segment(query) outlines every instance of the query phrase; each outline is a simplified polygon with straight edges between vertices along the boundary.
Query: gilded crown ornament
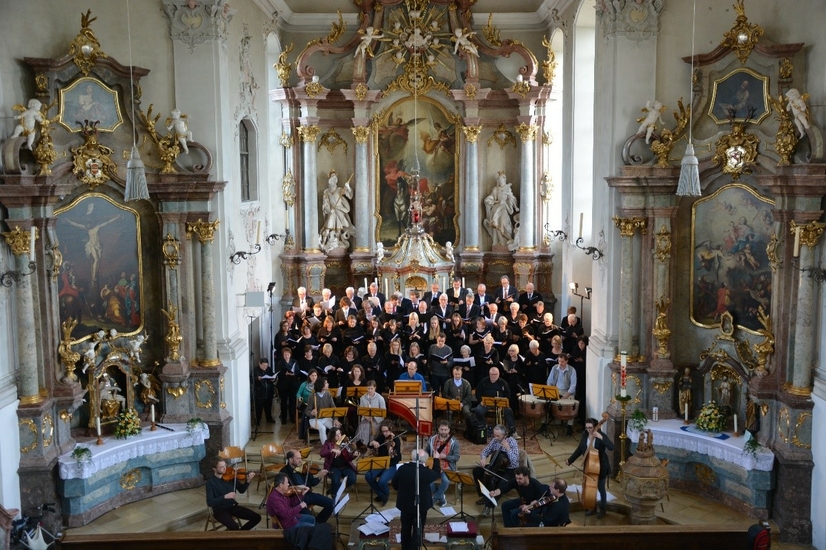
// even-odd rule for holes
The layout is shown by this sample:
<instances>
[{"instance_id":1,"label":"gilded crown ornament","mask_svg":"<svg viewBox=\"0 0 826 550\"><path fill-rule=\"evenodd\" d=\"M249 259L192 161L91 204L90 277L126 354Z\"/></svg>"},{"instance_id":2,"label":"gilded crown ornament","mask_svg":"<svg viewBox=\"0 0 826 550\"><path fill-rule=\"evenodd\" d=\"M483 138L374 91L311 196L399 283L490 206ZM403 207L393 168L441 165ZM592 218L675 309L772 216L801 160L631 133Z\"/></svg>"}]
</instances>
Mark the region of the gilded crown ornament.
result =
<instances>
[{"instance_id":1,"label":"gilded crown ornament","mask_svg":"<svg viewBox=\"0 0 826 550\"><path fill-rule=\"evenodd\" d=\"M638 228L641 229L641 233L645 233L647 228L647 219L640 217L621 218L617 217L612 218L619 230L622 237L632 237Z\"/></svg>"},{"instance_id":2,"label":"gilded crown ornament","mask_svg":"<svg viewBox=\"0 0 826 550\"><path fill-rule=\"evenodd\" d=\"M98 58L105 58L109 57L100 49L100 44L93 32L90 26L97 18L91 16L91 10L87 10L86 14L81 14L81 30L71 43L69 52L73 57L73 62L83 74L84 76L88 76L92 68L96 63Z\"/></svg>"},{"instance_id":3,"label":"gilded crown ornament","mask_svg":"<svg viewBox=\"0 0 826 550\"><path fill-rule=\"evenodd\" d=\"M111 156L114 152L112 149L98 142L98 132L97 127L100 121L90 121L86 120L81 131L84 138L84 145L71 149L73 160L73 172L80 181L88 185L93 189L109 180L117 169L115 163L111 160Z\"/></svg>"},{"instance_id":4,"label":"gilded crown ornament","mask_svg":"<svg viewBox=\"0 0 826 550\"><path fill-rule=\"evenodd\" d=\"M738 15L736 19L735 24L724 36L720 46L730 48L744 65L747 62L751 52L764 32L763 28L756 24L749 23L745 11L744 0L737 0L733 6Z\"/></svg>"}]
</instances>

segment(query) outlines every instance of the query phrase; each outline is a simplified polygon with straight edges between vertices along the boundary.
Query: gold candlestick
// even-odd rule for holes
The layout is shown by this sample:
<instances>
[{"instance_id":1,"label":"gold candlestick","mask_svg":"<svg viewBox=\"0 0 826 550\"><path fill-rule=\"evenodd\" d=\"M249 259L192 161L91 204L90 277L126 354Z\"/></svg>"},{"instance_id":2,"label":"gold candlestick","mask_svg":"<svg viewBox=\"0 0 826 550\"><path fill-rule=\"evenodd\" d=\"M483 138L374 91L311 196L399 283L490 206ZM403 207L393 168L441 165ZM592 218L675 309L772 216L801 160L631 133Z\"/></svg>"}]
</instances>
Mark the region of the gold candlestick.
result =
<instances>
[{"instance_id":1,"label":"gold candlestick","mask_svg":"<svg viewBox=\"0 0 826 550\"><path fill-rule=\"evenodd\" d=\"M621 433L619 437L620 441L620 450L621 454L620 458L619 469L616 478L620 482L622 478L622 468L625 462L626 444L628 437L626 433L626 425L627 405L631 398L629 397L620 397L615 398L620 402L622 409Z\"/></svg>"}]
</instances>

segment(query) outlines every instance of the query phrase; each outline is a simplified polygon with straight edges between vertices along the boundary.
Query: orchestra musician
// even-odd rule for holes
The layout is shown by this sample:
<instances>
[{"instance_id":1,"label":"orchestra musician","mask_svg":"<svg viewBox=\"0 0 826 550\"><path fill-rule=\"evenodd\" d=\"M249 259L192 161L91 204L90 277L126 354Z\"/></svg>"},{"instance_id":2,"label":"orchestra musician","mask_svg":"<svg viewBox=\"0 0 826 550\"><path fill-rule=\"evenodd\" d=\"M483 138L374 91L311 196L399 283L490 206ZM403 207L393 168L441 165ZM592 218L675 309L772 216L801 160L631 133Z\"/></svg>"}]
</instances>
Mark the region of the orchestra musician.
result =
<instances>
[{"instance_id":1,"label":"orchestra musician","mask_svg":"<svg viewBox=\"0 0 826 550\"><path fill-rule=\"evenodd\" d=\"M335 497L337 495L342 479L344 479L347 487L351 486L356 483L357 475L353 462L360 454L356 451L351 452L349 447L342 446L343 435L340 428L334 426L327 431L327 438L325 443L320 450L320 454L324 459L324 470L327 470L327 476L330 481L330 486L328 493Z\"/></svg>"},{"instance_id":2,"label":"orchestra musician","mask_svg":"<svg viewBox=\"0 0 826 550\"><path fill-rule=\"evenodd\" d=\"M471 409L472 399L472 388L467 379L463 378L463 366L455 364L452 371L452 378L444 383L442 390L442 396L446 399L462 401L462 411L466 419L472 415Z\"/></svg>"},{"instance_id":3,"label":"orchestra musician","mask_svg":"<svg viewBox=\"0 0 826 550\"><path fill-rule=\"evenodd\" d=\"M336 407L333 398L328 391L329 385L326 378L322 376L317 379L314 386L314 391L309 398L309 403L305 411L305 415L309 420L309 425L319 431L319 436L322 446L326 441L326 434L330 427L339 422L331 418L316 418L320 409Z\"/></svg>"},{"instance_id":4,"label":"orchestra musician","mask_svg":"<svg viewBox=\"0 0 826 550\"><path fill-rule=\"evenodd\" d=\"M297 527L306 526L313 527L316 523L316 519L308 509L308 505L295 490L291 488L287 474L279 472L275 477L273 489L267 499L266 508L268 515L276 517L283 528L285 532Z\"/></svg>"},{"instance_id":5,"label":"orchestra musician","mask_svg":"<svg viewBox=\"0 0 826 550\"><path fill-rule=\"evenodd\" d=\"M428 510L432 507L431 486L439 476L440 461L434 460L432 469L428 469L422 464L426 461L427 455L423 450L413 450L412 461L404 464L397 470L393 468L392 486L397 490L397 498L396 507L400 510L401 530L401 550L413 550L421 548L421 533L416 531L416 514L419 514L421 526L424 527ZM419 505L417 511L416 502L417 492L419 497ZM418 492L417 489L417 468L418 470Z\"/></svg>"},{"instance_id":6,"label":"orchestra musician","mask_svg":"<svg viewBox=\"0 0 826 550\"><path fill-rule=\"evenodd\" d=\"M402 448L402 442L400 438L393 433L392 424L389 420L384 420L380 426L380 434L367 445L374 450L374 454L379 457L390 456L390 464L388 469L372 470L368 471L365 476L366 480L376 494L375 500L383 506L386 505L389 499L389 483L393 478L396 471L396 465L399 461Z\"/></svg>"},{"instance_id":7,"label":"orchestra musician","mask_svg":"<svg viewBox=\"0 0 826 550\"><path fill-rule=\"evenodd\" d=\"M474 483L477 488L477 492L480 498L477 502L478 505L485 505L484 515L489 516L493 511L487 498L483 497L478 485L480 481L489 489L497 489L501 483L506 483L514 478L516 468L519 466L519 449L515 439L507 436L507 429L501 425L496 425L493 430L493 437L480 455L480 466L474 467L473 472ZM485 460L489 456L490 460L485 467ZM492 472L497 475L492 475L485 470ZM501 476L504 480L496 476Z\"/></svg>"},{"instance_id":8,"label":"orchestra musician","mask_svg":"<svg viewBox=\"0 0 826 550\"><path fill-rule=\"evenodd\" d=\"M489 370L489 376L479 381L476 390L476 396L480 404L472 410L480 424L484 424L487 407L481 403L483 397L500 397L510 399L511 394L511 390L507 382L500 378L500 371L498 366L491 366ZM515 420L513 411L510 407L502 408L508 430L511 432L515 431Z\"/></svg>"},{"instance_id":9,"label":"orchestra musician","mask_svg":"<svg viewBox=\"0 0 826 550\"><path fill-rule=\"evenodd\" d=\"M387 409L384 397L377 392L377 386L375 381L371 380L366 383L367 393L361 396L359 403L360 407L375 409ZM356 441L367 442L373 438L373 434L378 430L379 426L382 421L382 417L373 417L363 416L360 421L354 440Z\"/></svg>"},{"instance_id":10,"label":"orchestra musician","mask_svg":"<svg viewBox=\"0 0 826 550\"><path fill-rule=\"evenodd\" d=\"M416 361L408 361L407 365L407 369L398 379L398 381L417 381L421 383L421 391L424 392L427 388L427 384L423 376L417 372L418 366ZM443 335L439 336L443 338Z\"/></svg>"},{"instance_id":11,"label":"orchestra musician","mask_svg":"<svg viewBox=\"0 0 826 550\"><path fill-rule=\"evenodd\" d=\"M551 495L556 501L547 508L547 512L544 515L544 526L565 526L572 522L569 517L570 507L570 503L566 494L567 488L567 484L565 480L561 478L555 478L550 486L550 491Z\"/></svg>"},{"instance_id":12,"label":"orchestra musician","mask_svg":"<svg viewBox=\"0 0 826 550\"><path fill-rule=\"evenodd\" d=\"M519 467L515 468L513 480L501 483L499 487L490 493L492 497L498 497L509 492L515 488L520 498L508 500L501 504L504 527L520 527L520 513L528 526L537 526L544 521L544 510L538 508L534 512L530 507L536 507L540 499L549 495L549 487L530 476L530 470L526 467Z\"/></svg>"},{"instance_id":13,"label":"orchestra musician","mask_svg":"<svg viewBox=\"0 0 826 550\"><path fill-rule=\"evenodd\" d=\"M595 429L598 423L596 419L592 418L588 418L585 422L585 430L577 448L566 461L566 465L569 465L579 457L587 453L589 449L593 447L598 452L599 460L598 490L599 494L599 499L597 517L599 519L604 517L606 513L606 481L611 472L610 462L608 458L607 451L613 451L614 447L612 442L602 430ZM586 515L593 515L597 510L587 510Z\"/></svg>"},{"instance_id":14,"label":"orchestra musician","mask_svg":"<svg viewBox=\"0 0 826 550\"><path fill-rule=\"evenodd\" d=\"M239 505L236 499L237 493L244 493L247 489L251 480L256 476L255 471L247 474L245 481L241 482L234 476L227 476L227 465L224 459L219 458L215 463L213 476L206 481L206 495L207 505L212 508L214 518L225 526L229 530L250 530L261 521L261 517L257 512ZM234 518L247 520L241 528Z\"/></svg>"},{"instance_id":15,"label":"orchestra musician","mask_svg":"<svg viewBox=\"0 0 826 550\"><path fill-rule=\"evenodd\" d=\"M295 450L289 450L286 454L286 463L281 472L287 475L290 485L293 486L296 492L308 506L319 506L323 509L316 517L316 523L325 523L332 514L334 503L331 498L318 494L312 492L312 487L318 485L328 472L324 469L320 470L316 475L309 474L309 464L307 474L303 474L298 471L302 465L302 458L301 453Z\"/></svg>"},{"instance_id":16,"label":"orchestra musician","mask_svg":"<svg viewBox=\"0 0 826 550\"><path fill-rule=\"evenodd\" d=\"M570 399L575 395L577 382L577 378L576 371L568 365L569 354L563 352L558 355L558 363L552 368L547 380L546 384L557 387L559 395L561 399ZM573 435L573 420L568 420L567 435Z\"/></svg>"},{"instance_id":17,"label":"orchestra musician","mask_svg":"<svg viewBox=\"0 0 826 550\"><path fill-rule=\"evenodd\" d=\"M437 434L430 437L425 450L436 461L440 462L441 480L438 490L436 490L435 481L430 485L431 492L435 491L433 498L434 503L440 506L446 506L446 501L445 494L450 482L445 472L449 470L456 471L457 463L460 457L460 445L458 441L450 435L450 425L447 421L443 420L439 423Z\"/></svg>"}]
</instances>

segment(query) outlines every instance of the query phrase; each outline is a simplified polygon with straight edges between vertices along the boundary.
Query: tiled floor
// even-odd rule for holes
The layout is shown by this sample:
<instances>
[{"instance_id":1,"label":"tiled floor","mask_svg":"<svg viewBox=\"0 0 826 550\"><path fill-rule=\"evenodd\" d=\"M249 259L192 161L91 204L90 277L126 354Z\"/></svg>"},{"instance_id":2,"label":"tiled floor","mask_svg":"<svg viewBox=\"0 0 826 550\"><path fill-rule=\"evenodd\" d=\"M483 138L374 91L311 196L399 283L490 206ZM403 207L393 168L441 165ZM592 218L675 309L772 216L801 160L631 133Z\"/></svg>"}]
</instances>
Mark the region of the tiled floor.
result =
<instances>
[{"instance_id":1,"label":"tiled floor","mask_svg":"<svg viewBox=\"0 0 826 550\"><path fill-rule=\"evenodd\" d=\"M198 488L166 494L127 505L112 511L83 527L71 530L80 533L96 533L203 530L206 518L204 488ZM751 525L755 521L723 505L678 491L671 491L669 497L657 510L657 516L665 523L688 524L714 524L725 523ZM530 457L538 477L545 484L555 477L562 477L571 485L578 485L580 474L573 468L564 466L565 460L575 448L578 439L563 436L552 444L541 437L541 448L559 464L555 465L549 457L540 455ZM629 524L628 515L629 505L618 492L619 486L615 481L608 486L618 498L609 503L609 511L606 517L600 520L585 516L583 511L572 512L571 519L574 525L605 526ZM283 442L294 425L290 424L285 426L275 425L273 434L259 434L256 441L251 441L246 448L250 469L257 470L260 462L259 455L262 444ZM351 491L351 502L341 514L342 532L347 533L354 516L368 505L369 490L362 477L358 484L360 499ZM264 483L258 491L254 479L248 493L240 497L239 503L257 510L265 495ZM466 491L464 498L464 510L479 518L483 533L489 532L489 521L482 518L480 508L475 504L476 492ZM459 463L460 470L470 470L479 457L463 455ZM812 546L778 543L778 537L774 536L773 549L808 549ZM447 493L449 505L459 509L456 493L452 487ZM569 493L574 509L578 509L576 493ZM444 519L438 511L430 511L430 519ZM316 450L310 457L321 462ZM391 494L390 508L395 503Z\"/></svg>"}]
</instances>

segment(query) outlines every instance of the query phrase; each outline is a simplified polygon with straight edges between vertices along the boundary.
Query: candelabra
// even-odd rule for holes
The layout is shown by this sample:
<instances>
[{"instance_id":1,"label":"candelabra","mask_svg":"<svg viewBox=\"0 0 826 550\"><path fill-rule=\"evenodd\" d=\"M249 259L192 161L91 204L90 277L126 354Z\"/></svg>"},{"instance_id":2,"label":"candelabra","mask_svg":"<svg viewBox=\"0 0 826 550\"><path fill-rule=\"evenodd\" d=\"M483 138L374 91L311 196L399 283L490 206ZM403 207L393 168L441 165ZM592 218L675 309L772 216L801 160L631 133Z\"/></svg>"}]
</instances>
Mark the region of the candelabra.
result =
<instances>
[{"instance_id":1,"label":"candelabra","mask_svg":"<svg viewBox=\"0 0 826 550\"><path fill-rule=\"evenodd\" d=\"M620 441L620 459L617 480L621 481L623 473L622 468L625 462L626 447L628 438L626 431L626 426L627 404L632 400L630 396L623 397L621 396L616 396L615 399L620 402L622 411L621 432L619 437Z\"/></svg>"},{"instance_id":2,"label":"candelabra","mask_svg":"<svg viewBox=\"0 0 826 550\"><path fill-rule=\"evenodd\" d=\"M553 239L557 239L561 242L563 242L567 239L568 235L564 231L560 230L552 230L549 223L546 223L544 227L546 234L547 239L548 237L548 242L552 241Z\"/></svg>"},{"instance_id":3,"label":"candelabra","mask_svg":"<svg viewBox=\"0 0 826 550\"><path fill-rule=\"evenodd\" d=\"M575 245L586 253L586 255L591 256L593 260L598 260L605 255L603 252L597 248L592 246L588 247L581 246L585 241L581 236L575 241Z\"/></svg>"},{"instance_id":4,"label":"candelabra","mask_svg":"<svg viewBox=\"0 0 826 550\"><path fill-rule=\"evenodd\" d=\"M799 262L797 258L793 258L792 263L792 267L801 272L807 275L818 283L823 283L826 279L826 270L821 267L817 267L799 268Z\"/></svg>"},{"instance_id":5,"label":"candelabra","mask_svg":"<svg viewBox=\"0 0 826 550\"><path fill-rule=\"evenodd\" d=\"M569 283L569 287L573 294L581 299L580 309L579 311L584 325L584 299L591 299L592 289L591 287L585 287L586 294L582 294L578 293L578 283L574 282Z\"/></svg>"},{"instance_id":6,"label":"candelabra","mask_svg":"<svg viewBox=\"0 0 826 550\"><path fill-rule=\"evenodd\" d=\"M290 231L288 227L283 234L279 234L275 233L268 235L265 239L268 245L274 246L277 241L283 239L285 242L289 240L290 236Z\"/></svg>"},{"instance_id":7,"label":"candelabra","mask_svg":"<svg viewBox=\"0 0 826 550\"><path fill-rule=\"evenodd\" d=\"M262 248L260 244L253 245L253 250L249 251L240 251L236 252L230 256L230 260L232 263L237 265L241 263L242 260L247 260L251 256L256 254L260 252Z\"/></svg>"},{"instance_id":8,"label":"candelabra","mask_svg":"<svg viewBox=\"0 0 826 550\"><path fill-rule=\"evenodd\" d=\"M13 281L14 282L19 283L23 277L33 274L36 270L36 262L30 261L27 266L29 271L25 272L10 270L4 273L0 274L0 284L5 287L11 287Z\"/></svg>"}]
</instances>

